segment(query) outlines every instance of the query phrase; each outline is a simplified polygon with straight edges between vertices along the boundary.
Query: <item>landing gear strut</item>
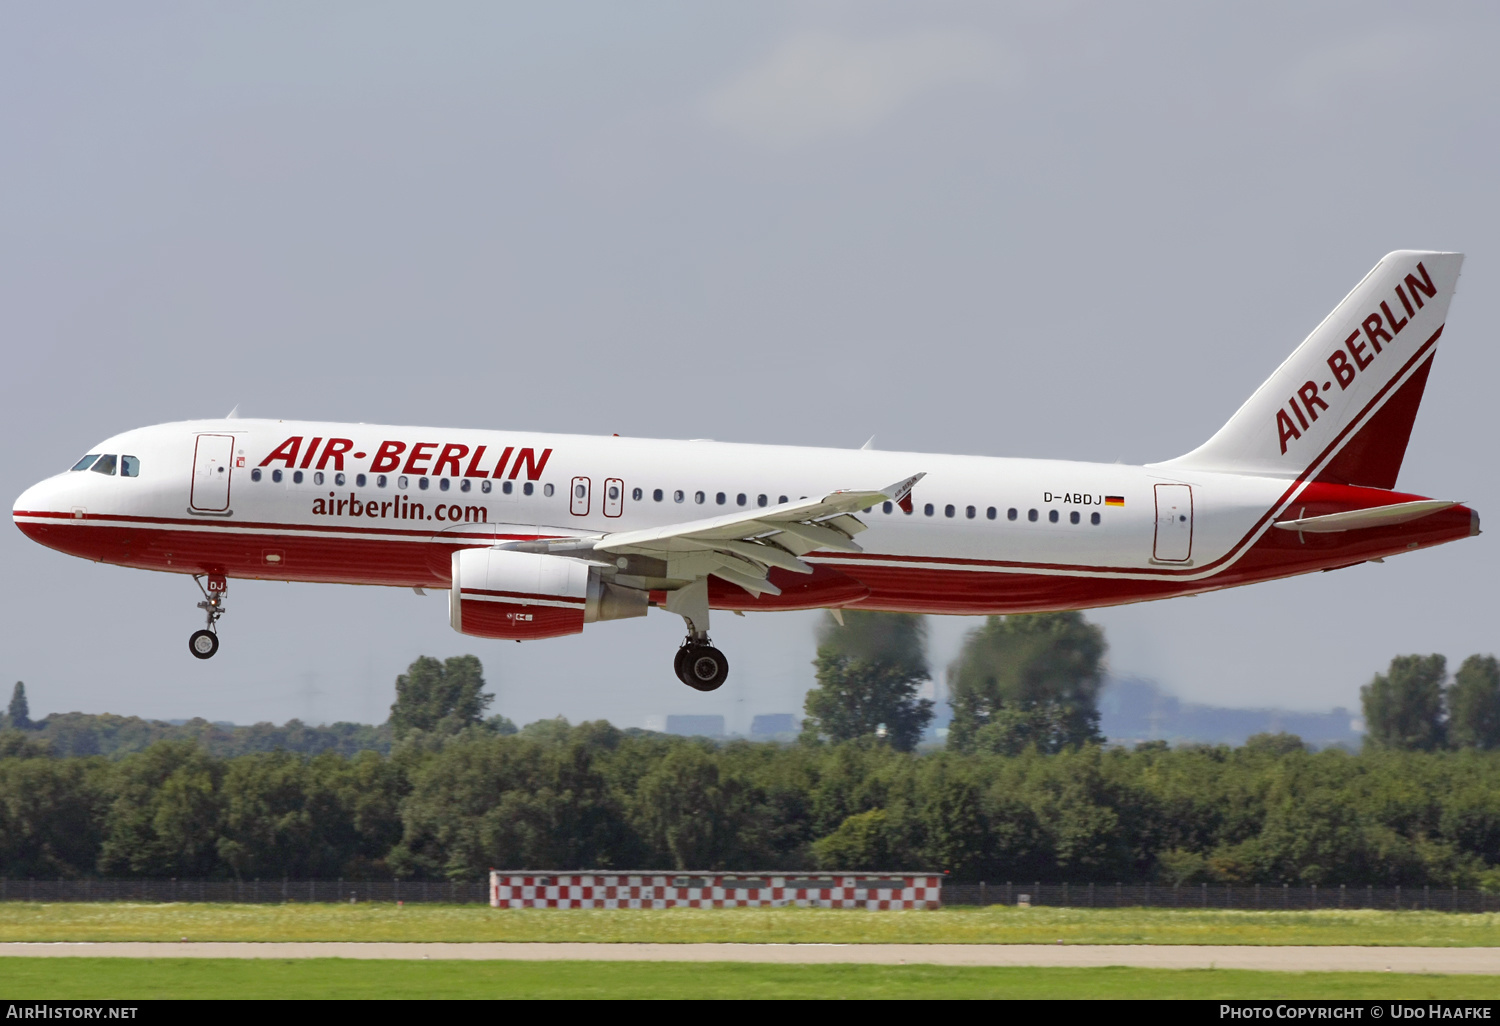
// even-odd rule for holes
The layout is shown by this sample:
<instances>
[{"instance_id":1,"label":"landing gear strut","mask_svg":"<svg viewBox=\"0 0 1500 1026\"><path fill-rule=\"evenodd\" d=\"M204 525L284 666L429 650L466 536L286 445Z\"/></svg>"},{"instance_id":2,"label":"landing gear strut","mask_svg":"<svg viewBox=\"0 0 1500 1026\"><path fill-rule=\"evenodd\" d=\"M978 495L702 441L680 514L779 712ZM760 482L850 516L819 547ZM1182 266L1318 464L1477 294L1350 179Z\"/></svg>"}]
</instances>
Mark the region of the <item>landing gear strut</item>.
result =
<instances>
[{"instance_id":1,"label":"landing gear strut","mask_svg":"<svg viewBox=\"0 0 1500 1026\"><path fill-rule=\"evenodd\" d=\"M205 599L196 606L206 613L206 628L194 632L189 638L189 650L194 657L203 660L211 658L219 649L219 641L216 631L217 620L226 612L223 602L227 589L227 580L222 573L207 574L207 586L200 575L193 575Z\"/></svg>"},{"instance_id":2,"label":"landing gear strut","mask_svg":"<svg viewBox=\"0 0 1500 1026\"><path fill-rule=\"evenodd\" d=\"M718 689L728 677L728 661L724 654L712 645L708 635L709 615L708 595L706 579L701 578L693 583L668 594L665 605L668 610L682 616L687 628L687 636L674 658L674 669L680 680L695 690L706 692Z\"/></svg>"}]
</instances>

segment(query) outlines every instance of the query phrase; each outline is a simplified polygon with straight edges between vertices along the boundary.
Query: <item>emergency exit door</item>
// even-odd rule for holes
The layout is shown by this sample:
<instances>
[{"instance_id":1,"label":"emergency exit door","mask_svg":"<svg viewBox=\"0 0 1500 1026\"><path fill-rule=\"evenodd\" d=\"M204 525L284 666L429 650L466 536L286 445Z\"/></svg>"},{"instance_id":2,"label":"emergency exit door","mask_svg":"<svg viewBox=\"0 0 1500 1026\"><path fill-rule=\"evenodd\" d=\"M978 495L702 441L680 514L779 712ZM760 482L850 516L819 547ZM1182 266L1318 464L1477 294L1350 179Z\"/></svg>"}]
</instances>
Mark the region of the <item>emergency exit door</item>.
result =
<instances>
[{"instance_id":1,"label":"emergency exit door","mask_svg":"<svg viewBox=\"0 0 1500 1026\"><path fill-rule=\"evenodd\" d=\"M191 510L195 512L224 513L229 511L230 482L234 442L233 435L201 434L196 438L193 478L190 496Z\"/></svg>"},{"instance_id":2,"label":"emergency exit door","mask_svg":"<svg viewBox=\"0 0 1500 1026\"><path fill-rule=\"evenodd\" d=\"M1193 532L1193 506L1190 486L1177 484L1156 484L1155 488L1156 510L1156 525L1154 545L1154 558L1159 561L1170 562L1185 562L1190 558Z\"/></svg>"},{"instance_id":3,"label":"emergency exit door","mask_svg":"<svg viewBox=\"0 0 1500 1026\"><path fill-rule=\"evenodd\" d=\"M576 516L585 516L589 514L591 503L591 480L587 477L574 477L571 484L570 509L571 513Z\"/></svg>"}]
</instances>

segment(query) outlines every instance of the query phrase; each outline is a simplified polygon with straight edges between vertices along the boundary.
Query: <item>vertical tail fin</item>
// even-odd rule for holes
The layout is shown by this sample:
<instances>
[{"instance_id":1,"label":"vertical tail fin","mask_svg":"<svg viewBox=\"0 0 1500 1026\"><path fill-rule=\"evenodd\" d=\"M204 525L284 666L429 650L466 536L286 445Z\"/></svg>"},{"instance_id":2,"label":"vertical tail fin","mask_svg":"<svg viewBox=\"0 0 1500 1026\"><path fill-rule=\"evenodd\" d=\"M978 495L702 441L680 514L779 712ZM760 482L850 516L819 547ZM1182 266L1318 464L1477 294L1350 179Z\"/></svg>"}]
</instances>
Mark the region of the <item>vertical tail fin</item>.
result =
<instances>
[{"instance_id":1,"label":"vertical tail fin","mask_svg":"<svg viewBox=\"0 0 1500 1026\"><path fill-rule=\"evenodd\" d=\"M1217 433L1193 452L1158 466L1322 479L1381 488L1393 488L1463 261L1462 254L1399 250L1385 256Z\"/></svg>"}]
</instances>

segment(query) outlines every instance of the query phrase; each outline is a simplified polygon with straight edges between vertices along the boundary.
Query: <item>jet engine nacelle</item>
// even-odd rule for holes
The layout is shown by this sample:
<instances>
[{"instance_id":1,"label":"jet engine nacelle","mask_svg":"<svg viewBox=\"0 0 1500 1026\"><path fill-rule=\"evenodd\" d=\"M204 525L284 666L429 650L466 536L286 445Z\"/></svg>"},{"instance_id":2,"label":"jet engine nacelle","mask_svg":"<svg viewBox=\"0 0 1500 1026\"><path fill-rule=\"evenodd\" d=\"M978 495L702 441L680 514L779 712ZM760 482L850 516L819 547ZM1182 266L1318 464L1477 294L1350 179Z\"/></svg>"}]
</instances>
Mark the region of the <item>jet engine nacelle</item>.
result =
<instances>
[{"instance_id":1,"label":"jet engine nacelle","mask_svg":"<svg viewBox=\"0 0 1500 1026\"><path fill-rule=\"evenodd\" d=\"M646 615L649 600L645 591L621 587L603 578L604 568L569 557L486 548L455 551L451 563L450 624L461 633L483 637L519 640L564 636L581 632L585 623Z\"/></svg>"}]
</instances>

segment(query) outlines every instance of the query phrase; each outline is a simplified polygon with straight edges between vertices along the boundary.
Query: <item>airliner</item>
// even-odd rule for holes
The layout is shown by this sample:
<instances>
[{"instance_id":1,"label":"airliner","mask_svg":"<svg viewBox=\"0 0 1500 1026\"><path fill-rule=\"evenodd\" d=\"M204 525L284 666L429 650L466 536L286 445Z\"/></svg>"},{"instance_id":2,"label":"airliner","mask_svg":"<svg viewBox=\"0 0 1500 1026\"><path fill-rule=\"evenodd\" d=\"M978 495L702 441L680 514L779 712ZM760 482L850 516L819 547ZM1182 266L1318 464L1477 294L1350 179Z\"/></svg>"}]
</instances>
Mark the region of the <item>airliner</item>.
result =
<instances>
[{"instance_id":1,"label":"airliner","mask_svg":"<svg viewBox=\"0 0 1500 1026\"><path fill-rule=\"evenodd\" d=\"M1144 466L882 451L482 430L230 418L146 426L106 438L68 469L25 490L12 507L18 529L43 545L89 560L195 577L207 623L189 637L189 652L201 660L215 655L230 578L447 589L451 627L469 636L520 641L578 634L591 622L644 616L652 605L683 618L687 632L673 663L684 684L708 692L724 684L729 660L710 640L710 611L852 609L941 614L1009 614L1089 608L1182 596L1383 559L1479 534L1478 514L1458 502L1400 492L1395 485L1463 260L1456 252L1398 251L1385 256L1212 437L1184 456Z\"/></svg>"}]
</instances>

